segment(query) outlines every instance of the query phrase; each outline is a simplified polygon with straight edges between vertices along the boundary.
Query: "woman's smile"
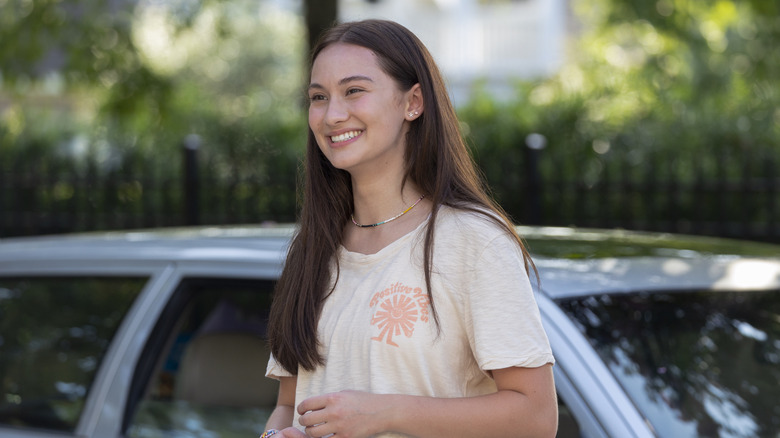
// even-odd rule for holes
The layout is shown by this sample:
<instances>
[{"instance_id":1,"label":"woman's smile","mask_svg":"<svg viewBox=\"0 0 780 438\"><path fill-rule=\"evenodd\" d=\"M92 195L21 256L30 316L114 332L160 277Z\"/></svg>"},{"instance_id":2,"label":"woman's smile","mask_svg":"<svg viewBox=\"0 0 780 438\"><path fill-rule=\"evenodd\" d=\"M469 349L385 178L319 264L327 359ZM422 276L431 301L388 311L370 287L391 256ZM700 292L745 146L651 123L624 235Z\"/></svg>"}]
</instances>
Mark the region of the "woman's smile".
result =
<instances>
[{"instance_id":1,"label":"woman's smile","mask_svg":"<svg viewBox=\"0 0 780 438\"><path fill-rule=\"evenodd\" d=\"M337 146L343 146L351 140L355 139L360 136L364 132L361 130L352 130L336 135L330 136L331 141L332 145Z\"/></svg>"}]
</instances>

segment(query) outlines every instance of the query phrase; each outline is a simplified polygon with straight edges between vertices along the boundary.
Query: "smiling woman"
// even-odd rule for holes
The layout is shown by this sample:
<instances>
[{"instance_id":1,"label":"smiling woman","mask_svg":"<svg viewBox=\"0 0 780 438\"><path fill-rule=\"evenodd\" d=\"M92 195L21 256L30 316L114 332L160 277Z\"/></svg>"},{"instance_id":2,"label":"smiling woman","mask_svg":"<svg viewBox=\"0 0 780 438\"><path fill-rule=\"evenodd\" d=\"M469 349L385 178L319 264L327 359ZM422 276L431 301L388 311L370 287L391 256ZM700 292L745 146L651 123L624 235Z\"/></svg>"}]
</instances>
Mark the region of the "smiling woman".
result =
<instances>
[{"instance_id":1,"label":"smiling woman","mask_svg":"<svg viewBox=\"0 0 780 438\"><path fill-rule=\"evenodd\" d=\"M353 179L359 178L369 184L394 177L388 174L403 166L405 147L404 137L408 129L404 122L415 117L414 112L423 111L419 84L409 90L401 90L390 76L381 69L373 52L366 48L349 44L335 44L324 49L314 62L311 74L309 120L309 125L322 152L336 169L348 170Z\"/></svg>"},{"instance_id":2,"label":"smiling woman","mask_svg":"<svg viewBox=\"0 0 780 438\"><path fill-rule=\"evenodd\" d=\"M557 428L557 409L552 370L553 358L528 277L534 265L517 233L501 209L487 195L459 131L458 120L435 62L416 36L395 22L375 20L341 24L325 32L313 51L309 88L309 130L301 220L276 289L269 321L271 352L266 375L280 380L279 399L265 434L289 437L344 435L356 437L429 436L553 436Z\"/></svg>"}]
</instances>

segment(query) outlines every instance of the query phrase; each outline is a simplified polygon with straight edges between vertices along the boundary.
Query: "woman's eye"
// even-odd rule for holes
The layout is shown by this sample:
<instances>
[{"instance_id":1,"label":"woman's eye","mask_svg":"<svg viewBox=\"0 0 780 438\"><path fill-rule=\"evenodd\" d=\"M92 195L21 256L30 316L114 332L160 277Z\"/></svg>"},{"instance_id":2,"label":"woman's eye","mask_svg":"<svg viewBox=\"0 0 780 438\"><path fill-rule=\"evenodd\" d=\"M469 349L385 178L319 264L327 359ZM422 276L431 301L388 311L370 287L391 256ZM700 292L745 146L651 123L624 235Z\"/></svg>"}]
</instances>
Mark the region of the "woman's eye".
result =
<instances>
[{"instance_id":1,"label":"woman's eye","mask_svg":"<svg viewBox=\"0 0 780 438\"><path fill-rule=\"evenodd\" d=\"M312 101L321 101L326 100L326 97L324 95L320 94L316 94L311 96L308 98Z\"/></svg>"},{"instance_id":2,"label":"woman's eye","mask_svg":"<svg viewBox=\"0 0 780 438\"><path fill-rule=\"evenodd\" d=\"M349 89L348 89L346 94L348 95L355 94L355 93L363 91L362 89L356 88L351 88Z\"/></svg>"}]
</instances>

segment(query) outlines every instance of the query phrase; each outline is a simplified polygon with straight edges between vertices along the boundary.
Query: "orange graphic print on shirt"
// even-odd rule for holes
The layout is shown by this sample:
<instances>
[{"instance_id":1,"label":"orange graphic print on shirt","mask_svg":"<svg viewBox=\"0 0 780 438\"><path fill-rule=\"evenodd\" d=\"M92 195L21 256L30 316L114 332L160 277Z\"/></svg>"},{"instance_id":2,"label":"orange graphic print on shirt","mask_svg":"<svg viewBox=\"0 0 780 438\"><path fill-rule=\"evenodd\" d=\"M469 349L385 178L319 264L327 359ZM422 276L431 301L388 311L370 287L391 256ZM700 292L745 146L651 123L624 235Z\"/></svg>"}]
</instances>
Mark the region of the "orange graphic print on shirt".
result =
<instances>
[{"instance_id":1,"label":"orange graphic print on shirt","mask_svg":"<svg viewBox=\"0 0 780 438\"><path fill-rule=\"evenodd\" d=\"M369 305L376 309L370 324L378 327L380 331L378 336L372 337L372 340L383 342L398 347L399 345L393 341L393 337L403 334L408 338L412 338L417 320L427 323L429 319L428 312L429 301L427 295L423 293L421 288L414 288L406 286L399 282L382 291L375 293Z\"/></svg>"}]
</instances>

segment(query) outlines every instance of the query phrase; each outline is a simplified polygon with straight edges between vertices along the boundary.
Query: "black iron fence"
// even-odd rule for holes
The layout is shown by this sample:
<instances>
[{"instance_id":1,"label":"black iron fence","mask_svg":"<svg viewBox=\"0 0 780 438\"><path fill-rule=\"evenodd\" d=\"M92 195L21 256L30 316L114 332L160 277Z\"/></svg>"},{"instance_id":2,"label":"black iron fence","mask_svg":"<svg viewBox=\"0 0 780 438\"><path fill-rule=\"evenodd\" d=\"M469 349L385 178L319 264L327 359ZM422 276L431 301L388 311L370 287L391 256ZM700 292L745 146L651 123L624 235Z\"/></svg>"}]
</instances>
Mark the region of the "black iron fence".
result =
<instances>
[{"instance_id":1,"label":"black iron fence","mask_svg":"<svg viewBox=\"0 0 780 438\"><path fill-rule=\"evenodd\" d=\"M590 162L571 166L542 149L518 148L518 155L486 173L497 198L518 223L538 225L618 228L718 236L780 243L780 159L771 154L751 159L723 156L688 164L686 172L678 171L682 163L662 157L638 163L620 155L597 156ZM238 168L208 159L202 152L197 138L189 138L184 144L180 158L168 162L137 156L126 156L110 167L97 160L38 160L26 165L0 165L0 237L64 233L69 232L197 225L219 225L294 221L296 213L296 173L298 165L296 158L258 156L258 163Z\"/></svg>"},{"instance_id":2,"label":"black iron fence","mask_svg":"<svg viewBox=\"0 0 780 438\"><path fill-rule=\"evenodd\" d=\"M520 217L522 221L531 224L629 229L717 236L763 241L780 242L780 151L775 155L733 157L725 154L709 157L709 162L703 158L690 163L677 162L671 157L658 156L629 166L625 157L614 157L596 162L597 176L585 169L578 174L555 175L552 169L564 167L561 163L548 163L547 173L538 171L539 163L544 160L543 151L529 149L527 161L530 165L525 200L530 207ZM521 207L515 205L514 211L522 211Z\"/></svg>"}]
</instances>

